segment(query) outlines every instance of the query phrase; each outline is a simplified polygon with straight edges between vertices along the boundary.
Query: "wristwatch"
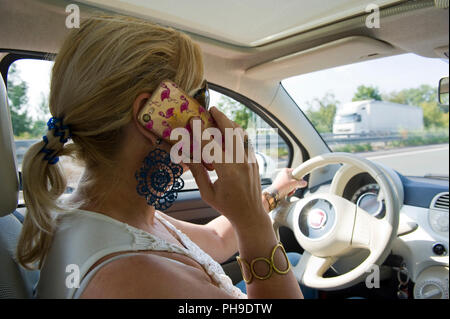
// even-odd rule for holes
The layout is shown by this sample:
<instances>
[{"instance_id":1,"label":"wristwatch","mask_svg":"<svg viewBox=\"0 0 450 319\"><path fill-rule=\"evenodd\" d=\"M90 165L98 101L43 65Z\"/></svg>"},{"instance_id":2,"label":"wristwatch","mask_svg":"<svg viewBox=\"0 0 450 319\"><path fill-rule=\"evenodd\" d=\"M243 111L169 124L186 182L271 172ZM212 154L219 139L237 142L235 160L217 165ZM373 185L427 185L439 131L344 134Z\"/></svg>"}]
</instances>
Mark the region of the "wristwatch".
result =
<instances>
[{"instance_id":1,"label":"wristwatch","mask_svg":"<svg viewBox=\"0 0 450 319\"><path fill-rule=\"evenodd\" d=\"M271 211L276 208L280 200L278 191L276 189L272 189L269 187L270 188L266 188L262 193L266 200L269 206L269 211Z\"/></svg>"}]
</instances>

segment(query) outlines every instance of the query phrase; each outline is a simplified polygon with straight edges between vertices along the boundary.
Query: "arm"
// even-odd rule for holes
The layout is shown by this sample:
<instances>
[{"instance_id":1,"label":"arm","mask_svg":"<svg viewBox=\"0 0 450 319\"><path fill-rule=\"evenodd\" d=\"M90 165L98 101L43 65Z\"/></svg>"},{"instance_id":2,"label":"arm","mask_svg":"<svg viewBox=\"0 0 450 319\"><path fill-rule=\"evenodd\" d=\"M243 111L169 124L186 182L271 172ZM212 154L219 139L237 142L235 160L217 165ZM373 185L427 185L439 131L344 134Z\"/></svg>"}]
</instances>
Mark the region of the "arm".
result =
<instances>
[{"instance_id":1,"label":"arm","mask_svg":"<svg viewBox=\"0 0 450 319\"><path fill-rule=\"evenodd\" d=\"M219 263L223 263L236 253L238 249L238 241L234 230L229 220L223 216L219 216L204 226L178 220L167 215L164 215L172 224L188 236L201 248ZM292 168L285 168L279 172L271 186L269 187L273 190L277 190L281 198L285 197L298 187L306 187L306 182L293 179L291 174ZM267 214L269 211L269 205L265 197L261 195L262 203Z\"/></svg>"},{"instance_id":2,"label":"arm","mask_svg":"<svg viewBox=\"0 0 450 319\"><path fill-rule=\"evenodd\" d=\"M224 262L237 252L237 241L235 233L231 224L227 218L223 216L219 216L207 224L203 225L200 225L178 220L167 215L163 215L167 220L184 233L203 250L215 260L220 263Z\"/></svg>"},{"instance_id":3,"label":"arm","mask_svg":"<svg viewBox=\"0 0 450 319\"><path fill-rule=\"evenodd\" d=\"M213 106L211 113L223 135L227 128L237 129L237 133L235 146L245 150L244 161L231 164L223 160L213 165L218 177L213 183L205 168L202 164L187 163L190 168L199 188L203 200L213 207L228 219L236 235L240 257L249 263L256 258L269 257L272 251L278 243L269 217L263 206L258 166L255 155L251 147L245 148L245 135L235 123L231 121L221 112ZM302 294L293 272L289 271L285 274L279 274L274 271L267 280L256 279L247 285L248 298L302 298ZM274 264L282 270L283 262L287 266L284 256L278 249L274 257ZM222 159L226 158L225 153L231 151L225 148L222 155Z\"/></svg>"}]
</instances>

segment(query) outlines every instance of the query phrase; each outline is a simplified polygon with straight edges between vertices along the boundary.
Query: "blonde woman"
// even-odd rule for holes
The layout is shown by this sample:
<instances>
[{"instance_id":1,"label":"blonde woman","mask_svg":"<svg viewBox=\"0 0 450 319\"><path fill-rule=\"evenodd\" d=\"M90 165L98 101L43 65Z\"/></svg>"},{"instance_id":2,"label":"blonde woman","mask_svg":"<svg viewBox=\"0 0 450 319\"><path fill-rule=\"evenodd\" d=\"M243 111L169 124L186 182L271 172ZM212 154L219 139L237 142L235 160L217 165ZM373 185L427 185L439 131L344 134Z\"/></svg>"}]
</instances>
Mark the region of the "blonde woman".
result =
<instances>
[{"instance_id":1,"label":"blonde woman","mask_svg":"<svg viewBox=\"0 0 450 319\"><path fill-rule=\"evenodd\" d=\"M52 74L49 105L52 116L47 135L27 152L23 162L24 195L28 210L17 251L18 260L23 266L41 268L40 280L37 287L37 297L50 298L301 298L302 294L287 261L284 251L277 241L267 212L271 204L266 195L262 196L257 164L214 164L219 179L212 184L202 164L189 164L203 199L223 215L204 225L196 225L174 219L158 211L136 192L136 174L148 154L157 147L168 152L169 148L138 123L137 114L162 80L170 79L186 92L193 94L200 88L203 80L202 56L199 47L182 33L133 18L114 16L100 16L87 19L80 28L71 31L57 55ZM76 157L85 164L85 170L77 189L67 202L61 203L58 199L65 189L66 183L57 159L64 155ZM243 294L224 273L220 264L238 251L247 283L247 295ZM256 258L269 257L272 251L274 266L287 272L270 270L270 276L253 276L247 265ZM282 196L305 184L291 179L289 170L283 170L272 186ZM210 111L220 130L237 125L213 107ZM268 273L267 265L255 263L254 274ZM251 147L245 156L253 156Z\"/></svg>"}]
</instances>

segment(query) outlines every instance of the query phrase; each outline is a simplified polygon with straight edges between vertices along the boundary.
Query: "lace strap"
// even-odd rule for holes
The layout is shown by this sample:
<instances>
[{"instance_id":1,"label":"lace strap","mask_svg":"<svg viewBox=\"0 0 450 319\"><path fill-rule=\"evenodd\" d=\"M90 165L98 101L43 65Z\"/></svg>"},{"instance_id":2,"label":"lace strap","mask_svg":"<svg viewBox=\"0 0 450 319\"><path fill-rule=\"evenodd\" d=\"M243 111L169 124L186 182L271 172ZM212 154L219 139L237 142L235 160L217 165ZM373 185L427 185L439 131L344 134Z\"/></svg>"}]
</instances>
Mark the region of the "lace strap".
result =
<instances>
[{"instance_id":1,"label":"lace strap","mask_svg":"<svg viewBox=\"0 0 450 319\"><path fill-rule=\"evenodd\" d=\"M133 250L142 250L163 251L172 252L186 255L189 253L184 249L177 245L170 243L163 239L152 234L142 230L126 224L126 228L133 237L133 242L132 244Z\"/></svg>"}]
</instances>

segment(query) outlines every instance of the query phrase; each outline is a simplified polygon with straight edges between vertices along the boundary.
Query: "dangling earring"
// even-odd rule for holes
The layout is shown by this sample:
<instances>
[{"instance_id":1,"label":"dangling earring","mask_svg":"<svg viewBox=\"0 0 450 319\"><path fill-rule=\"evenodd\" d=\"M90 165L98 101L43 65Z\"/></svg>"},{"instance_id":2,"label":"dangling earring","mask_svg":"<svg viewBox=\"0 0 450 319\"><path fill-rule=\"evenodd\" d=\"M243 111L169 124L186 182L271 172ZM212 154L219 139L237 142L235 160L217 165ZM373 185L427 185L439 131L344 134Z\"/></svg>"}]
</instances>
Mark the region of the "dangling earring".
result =
<instances>
[{"instance_id":1,"label":"dangling earring","mask_svg":"<svg viewBox=\"0 0 450 319\"><path fill-rule=\"evenodd\" d=\"M148 204L155 207L158 210L165 210L170 207L177 198L178 193L184 186L184 180L180 177L183 173L183 168L181 165L171 162L169 153L157 147L157 148L150 152L144 159L142 167L135 174L138 184L136 189L138 194L145 197ZM158 146L161 142L161 139L157 139L156 143Z\"/></svg>"}]
</instances>

